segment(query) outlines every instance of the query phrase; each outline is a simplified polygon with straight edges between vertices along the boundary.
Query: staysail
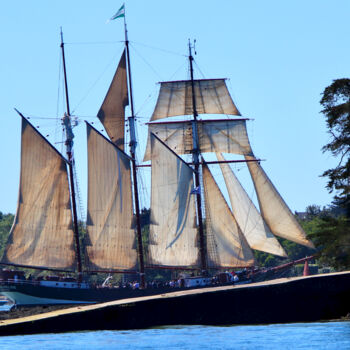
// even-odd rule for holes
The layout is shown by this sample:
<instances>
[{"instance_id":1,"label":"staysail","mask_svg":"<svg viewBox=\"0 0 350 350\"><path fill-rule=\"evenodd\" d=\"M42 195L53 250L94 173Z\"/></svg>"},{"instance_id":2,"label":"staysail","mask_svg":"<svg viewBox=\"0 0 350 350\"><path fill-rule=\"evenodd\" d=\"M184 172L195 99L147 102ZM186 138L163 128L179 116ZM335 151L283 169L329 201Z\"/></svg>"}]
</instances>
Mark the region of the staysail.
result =
<instances>
[{"instance_id":1,"label":"staysail","mask_svg":"<svg viewBox=\"0 0 350 350\"><path fill-rule=\"evenodd\" d=\"M246 128L246 119L226 120L198 120L197 124L198 132L199 146L202 153L209 152L215 152L232 153L244 155L252 155ZM144 161L150 160L151 149L150 144L150 134L153 133L163 141L171 149L178 154L190 153L193 148L192 129L191 122L180 121L182 122L157 122L148 124L148 141L144 157Z\"/></svg>"},{"instance_id":2,"label":"staysail","mask_svg":"<svg viewBox=\"0 0 350 350\"><path fill-rule=\"evenodd\" d=\"M198 266L199 251L198 246L197 230L195 226L195 207L194 196L190 194L193 190L193 170L180 158L169 149L151 133L150 138L152 153L152 179L151 202L151 217L149 251L149 264L152 265L174 267L183 267Z\"/></svg>"},{"instance_id":3,"label":"staysail","mask_svg":"<svg viewBox=\"0 0 350 350\"><path fill-rule=\"evenodd\" d=\"M299 244L312 248L314 248L313 243L307 239L304 231L268 177L258 162L250 161L247 164L254 184L258 199L261 213L264 219L270 228L274 235L287 239ZM245 160L254 160L255 156L245 156Z\"/></svg>"},{"instance_id":4,"label":"staysail","mask_svg":"<svg viewBox=\"0 0 350 350\"><path fill-rule=\"evenodd\" d=\"M223 196L207 166L203 164L203 181L205 197L206 217L208 263L208 267L214 268L243 267L254 266L254 257L246 239L242 233Z\"/></svg>"},{"instance_id":5,"label":"staysail","mask_svg":"<svg viewBox=\"0 0 350 350\"><path fill-rule=\"evenodd\" d=\"M36 130L28 121L22 118L21 168L19 196L18 205L15 220L10 232L8 242L1 262L31 267L72 270L75 266L74 234L72 227L72 217L66 161Z\"/></svg>"},{"instance_id":6,"label":"staysail","mask_svg":"<svg viewBox=\"0 0 350 350\"><path fill-rule=\"evenodd\" d=\"M97 115L104 127L111 141L120 148L124 150L124 135L125 113L125 106L129 105L128 98L127 78L126 65L126 55L124 50L117 69L102 105Z\"/></svg>"},{"instance_id":7,"label":"staysail","mask_svg":"<svg viewBox=\"0 0 350 350\"><path fill-rule=\"evenodd\" d=\"M89 270L128 270L135 269L137 264L136 239L135 231L132 227L133 215L130 166L130 158L88 124L87 125L88 149L88 195L87 238L86 246Z\"/></svg>"},{"instance_id":8,"label":"staysail","mask_svg":"<svg viewBox=\"0 0 350 350\"><path fill-rule=\"evenodd\" d=\"M228 90L224 79L210 79L206 80L193 80L197 114L224 114L241 116L231 97ZM157 103L151 119L152 121L163 118L182 115L193 115L192 88L192 83L189 79L185 81L181 81L161 82L160 90Z\"/></svg>"},{"instance_id":9,"label":"staysail","mask_svg":"<svg viewBox=\"0 0 350 350\"><path fill-rule=\"evenodd\" d=\"M228 192L233 213L236 220L251 248L276 255L286 257L287 255L278 241L274 236L264 221L260 214L242 186L233 172L228 163L220 163L220 165ZM224 161L225 159L219 152L216 155L219 161Z\"/></svg>"}]
</instances>

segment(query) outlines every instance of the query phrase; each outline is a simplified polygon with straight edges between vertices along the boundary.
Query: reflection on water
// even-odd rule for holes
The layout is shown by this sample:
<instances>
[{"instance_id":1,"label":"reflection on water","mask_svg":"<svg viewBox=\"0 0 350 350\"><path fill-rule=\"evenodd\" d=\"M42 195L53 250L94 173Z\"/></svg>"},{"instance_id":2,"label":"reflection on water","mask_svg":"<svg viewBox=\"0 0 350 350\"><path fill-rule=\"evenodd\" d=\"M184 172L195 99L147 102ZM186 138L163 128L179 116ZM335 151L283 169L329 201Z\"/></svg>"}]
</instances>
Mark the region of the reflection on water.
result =
<instances>
[{"instance_id":1,"label":"reflection on water","mask_svg":"<svg viewBox=\"0 0 350 350\"><path fill-rule=\"evenodd\" d=\"M340 322L308 323L267 325L257 326L229 326L225 327L201 326L187 326L165 327L143 330L116 331L80 332L57 334L48 334L4 337L0 338L0 349L5 350L21 348L21 350L42 348L51 350L60 349L92 349L96 350L103 349L189 349L193 350L200 349L240 349L244 350L287 349L296 350L305 349L320 349L335 350L350 349L350 322Z\"/></svg>"}]
</instances>

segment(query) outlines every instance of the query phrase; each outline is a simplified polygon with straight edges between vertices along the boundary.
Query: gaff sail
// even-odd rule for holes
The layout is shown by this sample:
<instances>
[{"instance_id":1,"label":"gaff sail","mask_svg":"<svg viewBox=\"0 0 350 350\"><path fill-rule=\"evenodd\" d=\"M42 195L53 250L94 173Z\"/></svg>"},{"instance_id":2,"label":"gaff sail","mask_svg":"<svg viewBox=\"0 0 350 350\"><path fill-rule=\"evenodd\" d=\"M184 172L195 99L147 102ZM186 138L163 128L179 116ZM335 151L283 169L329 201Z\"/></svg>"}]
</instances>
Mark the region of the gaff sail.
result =
<instances>
[{"instance_id":1,"label":"gaff sail","mask_svg":"<svg viewBox=\"0 0 350 350\"><path fill-rule=\"evenodd\" d=\"M206 217L206 226L208 267L215 268L249 267L254 265L254 257L246 239L240 229L212 175L208 167L203 164L203 180L205 197Z\"/></svg>"},{"instance_id":2,"label":"gaff sail","mask_svg":"<svg viewBox=\"0 0 350 350\"><path fill-rule=\"evenodd\" d=\"M87 237L86 245L88 265L90 270L132 270L136 268L137 262L137 254L135 241L136 233L132 226L133 218L130 159L125 153L109 141L87 123L88 149L88 203L87 226Z\"/></svg>"},{"instance_id":3,"label":"gaff sail","mask_svg":"<svg viewBox=\"0 0 350 350\"><path fill-rule=\"evenodd\" d=\"M195 224L196 218L194 196L190 194L193 190L193 170L179 157L168 148L151 133L150 138L152 154L152 177L151 200L151 216L150 231L149 254L149 264L153 265L173 267L198 267L199 263L199 255L197 231Z\"/></svg>"},{"instance_id":4,"label":"gaff sail","mask_svg":"<svg viewBox=\"0 0 350 350\"><path fill-rule=\"evenodd\" d=\"M72 227L72 217L66 160L56 150L26 119L22 118L21 169L19 195L17 210L15 220L10 232L5 252L1 262L31 267L72 270L76 267L74 241L74 233Z\"/></svg>"}]
</instances>

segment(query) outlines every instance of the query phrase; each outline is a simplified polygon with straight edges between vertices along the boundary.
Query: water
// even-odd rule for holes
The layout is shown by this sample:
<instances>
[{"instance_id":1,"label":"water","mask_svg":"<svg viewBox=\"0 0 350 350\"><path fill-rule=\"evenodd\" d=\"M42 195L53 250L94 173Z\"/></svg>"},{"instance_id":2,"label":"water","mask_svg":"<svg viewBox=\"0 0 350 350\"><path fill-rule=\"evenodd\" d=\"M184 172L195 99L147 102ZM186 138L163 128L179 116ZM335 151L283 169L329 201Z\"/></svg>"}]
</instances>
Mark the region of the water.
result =
<instances>
[{"instance_id":1,"label":"water","mask_svg":"<svg viewBox=\"0 0 350 350\"><path fill-rule=\"evenodd\" d=\"M160 349L175 350L189 349L194 350L199 349L203 350L207 349L214 350L224 349L257 350L289 349L298 350L304 349L331 350L339 350L350 349L350 322L340 322L284 324L253 326L232 326L224 327L202 326L187 326L165 327L143 330L115 331L78 332L59 334L48 334L0 337L0 350L19 349L23 350L32 349L48 349L52 350L61 349L79 350L84 349L98 350L103 349L116 349L120 350L129 349Z\"/></svg>"},{"instance_id":2,"label":"water","mask_svg":"<svg viewBox=\"0 0 350 350\"><path fill-rule=\"evenodd\" d=\"M304 323L251 326L229 326L225 327L203 326L187 326L165 327L144 330L77 332L58 334L47 334L0 337L0 350L7 350L19 349L24 350L44 349L95 350L106 349L131 350L146 349L189 350L204 349L217 350L221 349L258 350L307 350L311 349L324 350L350 350L350 321L340 322ZM9 310L9 305L0 306L0 311Z\"/></svg>"}]
</instances>

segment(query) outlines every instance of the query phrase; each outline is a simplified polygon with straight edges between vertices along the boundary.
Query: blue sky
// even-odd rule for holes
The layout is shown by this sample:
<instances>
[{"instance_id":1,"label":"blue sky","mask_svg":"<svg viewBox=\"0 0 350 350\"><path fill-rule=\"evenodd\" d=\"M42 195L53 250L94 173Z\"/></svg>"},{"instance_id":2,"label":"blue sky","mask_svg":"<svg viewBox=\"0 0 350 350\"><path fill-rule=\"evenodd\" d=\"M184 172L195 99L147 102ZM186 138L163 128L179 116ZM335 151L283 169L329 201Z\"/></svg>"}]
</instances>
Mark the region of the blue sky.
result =
<instances>
[{"instance_id":1,"label":"blue sky","mask_svg":"<svg viewBox=\"0 0 350 350\"><path fill-rule=\"evenodd\" d=\"M349 18L350 2L346 0L313 0L303 1L253 0L249 1L223 0L218 1L196 0L159 1L126 0L126 17L131 45L132 73L139 134L142 142L145 134L145 122L149 119L157 97L158 81L188 78L187 50L188 38L196 39L196 78L228 78L228 86L235 102L243 115L254 120L248 122L248 129L253 149L257 157L266 160L261 164L291 209L301 211L309 204L329 205L333 197L325 189L326 179L320 177L323 171L336 165L337 161L329 154L322 154L321 147L329 141L319 102L322 92L334 79L348 77L350 50L348 40L350 36ZM122 20L105 23L122 5L122 1L56 0L16 1L2 2L0 11L1 59L0 145L1 149L0 193L0 211L15 213L19 180L20 119L13 109L15 107L28 116L44 135L60 149L60 118L64 111L64 105L60 67L59 31L62 25L65 38L70 100L72 112L80 122L76 129L76 159L83 207L86 207L86 178L85 119L98 125L96 115L107 90L123 48L124 33Z\"/></svg>"}]
</instances>

